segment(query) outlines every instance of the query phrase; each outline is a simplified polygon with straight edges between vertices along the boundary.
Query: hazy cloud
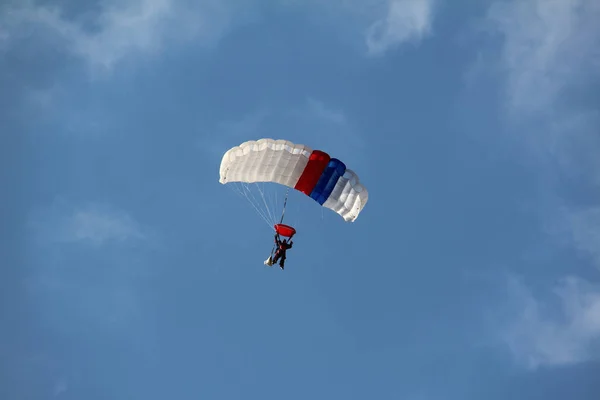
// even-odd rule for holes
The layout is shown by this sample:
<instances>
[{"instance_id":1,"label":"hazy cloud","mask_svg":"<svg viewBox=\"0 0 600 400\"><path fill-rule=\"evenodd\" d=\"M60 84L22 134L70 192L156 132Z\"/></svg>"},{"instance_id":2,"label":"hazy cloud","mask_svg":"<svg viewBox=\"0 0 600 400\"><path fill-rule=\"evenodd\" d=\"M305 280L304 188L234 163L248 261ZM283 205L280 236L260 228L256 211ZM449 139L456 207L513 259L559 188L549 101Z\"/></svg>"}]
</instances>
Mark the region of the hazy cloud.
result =
<instances>
[{"instance_id":1,"label":"hazy cloud","mask_svg":"<svg viewBox=\"0 0 600 400\"><path fill-rule=\"evenodd\" d=\"M9 46L18 46L21 40L37 39L45 46L50 45L86 61L96 73L110 71L118 64L131 57L156 55L165 49L166 43L175 44L187 41L195 45L212 46L237 25L255 21L260 16L261 4L255 0L241 2L233 0L110 0L99 2L93 12L76 14L59 4L39 4L32 0L15 0L0 9L0 50ZM417 42L431 33L434 4L435 0L390 0L383 3L379 0L321 2L317 1L299 2L281 0L275 4L283 6L309 6L313 15L321 15L324 9L329 10L328 17L343 21L358 32L363 31L368 54L379 55L405 42Z\"/></svg>"},{"instance_id":2,"label":"hazy cloud","mask_svg":"<svg viewBox=\"0 0 600 400\"><path fill-rule=\"evenodd\" d=\"M34 212L31 218L30 224L39 240L46 243L59 242L86 242L95 245L102 245L109 242L124 242L128 240L142 240L147 238L147 234L137 222L126 212L104 205L94 204L78 207L69 206L61 202L57 202L48 208Z\"/></svg>"},{"instance_id":3,"label":"hazy cloud","mask_svg":"<svg viewBox=\"0 0 600 400\"><path fill-rule=\"evenodd\" d=\"M149 252L153 251L157 242L152 231L138 223L126 212L105 204L93 203L78 206L63 200L57 200L49 206L35 210L31 215L29 224L35 239L34 250L29 257L31 266L24 286L37 318L54 334L70 337L77 337L91 329L113 335L123 335L133 340L139 340L136 336L148 322L144 308L139 299L137 284L156 271L156 264L150 270L148 262ZM113 244L135 244L149 240L152 247L131 249L127 246L109 246ZM68 389L66 382L58 386L61 393ZM148 343L137 342L134 346L142 347ZM92 246L75 247L79 244L88 244Z\"/></svg>"},{"instance_id":4,"label":"hazy cloud","mask_svg":"<svg viewBox=\"0 0 600 400\"><path fill-rule=\"evenodd\" d=\"M528 368L533 369L543 366L569 365L594 359L598 357L595 346L600 341L600 292L598 288L576 278L571 277L564 280L554 289L551 297L543 300L533 295L531 291L516 279L511 280L508 291L516 318L501 335L503 341L509 348L517 361Z\"/></svg>"},{"instance_id":5,"label":"hazy cloud","mask_svg":"<svg viewBox=\"0 0 600 400\"><path fill-rule=\"evenodd\" d=\"M489 9L488 20L504 40L501 52L501 60L508 77L507 95L512 109L522 111L545 111L552 113L551 108L558 99L559 93L571 84L577 84L593 75L598 76L600 61L600 29L597 22L600 18L600 3L594 0L520 0L505 2L497 2Z\"/></svg>"},{"instance_id":6,"label":"hazy cloud","mask_svg":"<svg viewBox=\"0 0 600 400\"><path fill-rule=\"evenodd\" d=\"M597 202L589 198L596 198L600 184L600 138L598 134L600 124L597 97L591 94L600 89L600 27L600 3L594 0L513 0L493 3L487 14L488 27L501 38L498 58L494 59L489 53L477 58L475 70L484 62L493 70L504 73L506 102L510 117L506 124L526 146L539 164L541 197L551 198L549 207L540 207L547 224L552 226L553 240L577 250L598 266L600 257L600 224ZM573 184L578 186L577 193L572 190ZM560 193L570 193L569 199ZM493 65L494 60L500 69Z\"/></svg>"},{"instance_id":7,"label":"hazy cloud","mask_svg":"<svg viewBox=\"0 0 600 400\"><path fill-rule=\"evenodd\" d=\"M101 210L94 207L86 209L78 210L69 217L64 226L65 232L65 240L77 241L82 240L90 241L97 244L101 244L109 240L114 240L121 241L129 239L140 239L144 237L137 225L130 216L122 212L114 212Z\"/></svg>"},{"instance_id":8,"label":"hazy cloud","mask_svg":"<svg viewBox=\"0 0 600 400\"><path fill-rule=\"evenodd\" d=\"M93 69L102 71L111 70L119 62L128 57L141 54L153 55L165 48L165 43L194 39L194 43L210 46L219 40L231 25L233 11L241 21L251 16L247 8L229 1L211 0L204 0L196 2L184 0L126 0L122 1L110 0L99 3L99 11L92 16L78 17L68 16L64 9L57 5L37 5L33 1L23 0L4 7L0 16L0 23L6 27L0 34L3 41L12 40L33 36L45 42L52 40L62 49L87 61Z\"/></svg>"},{"instance_id":9,"label":"hazy cloud","mask_svg":"<svg viewBox=\"0 0 600 400\"><path fill-rule=\"evenodd\" d=\"M570 235L571 241L574 247L585 255L590 257L594 265L600 270L600 205L593 207L581 208L577 210L570 210L566 212L566 217L565 225L570 228Z\"/></svg>"},{"instance_id":10,"label":"hazy cloud","mask_svg":"<svg viewBox=\"0 0 600 400\"><path fill-rule=\"evenodd\" d=\"M348 33L352 40L360 39L361 51L366 47L367 56L380 56L393 49L405 43L417 43L432 32L432 25L436 0L331 0L327 1L317 0L278 0L280 4L306 9L308 17Z\"/></svg>"},{"instance_id":11,"label":"hazy cloud","mask_svg":"<svg viewBox=\"0 0 600 400\"><path fill-rule=\"evenodd\" d=\"M393 0L389 2L389 7L385 16L372 23L367 30L366 35L366 43L369 55L380 55L393 48L405 42L415 42L420 40L427 35L431 33L433 16L433 0Z\"/></svg>"}]
</instances>

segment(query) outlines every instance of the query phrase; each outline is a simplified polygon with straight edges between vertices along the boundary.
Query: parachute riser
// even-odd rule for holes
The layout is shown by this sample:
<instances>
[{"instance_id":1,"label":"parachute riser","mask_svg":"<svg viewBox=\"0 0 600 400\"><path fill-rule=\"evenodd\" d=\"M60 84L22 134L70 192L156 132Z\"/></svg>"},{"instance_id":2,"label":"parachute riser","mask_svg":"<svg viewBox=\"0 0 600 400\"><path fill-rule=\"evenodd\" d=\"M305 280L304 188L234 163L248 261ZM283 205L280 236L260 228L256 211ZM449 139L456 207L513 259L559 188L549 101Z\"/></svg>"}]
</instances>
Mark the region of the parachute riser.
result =
<instances>
[{"instance_id":1,"label":"parachute riser","mask_svg":"<svg viewBox=\"0 0 600 400\"><path fill-rule=\"evenodd\" d=\"M282 224L284 219L286 208L289 191L289 187L286 191L286 193L283 205L282 214L280 219L279 224ZM276 244L274 244L271 253L271 257L272 257L276 248Z\"/></svg>"},{"instance_id":2,"label":"parachute riser","mask_svg":"<svg viewBox=\"0 0 600 400\"><path fill-rule=\"evenodd\" d=\"M279 223L282 224L283 222L284 217L285 213L288 196L289 192L289 187L286 191L286 193L284 201L282 213L281 218Z\"/></svg>"}]
</instances>

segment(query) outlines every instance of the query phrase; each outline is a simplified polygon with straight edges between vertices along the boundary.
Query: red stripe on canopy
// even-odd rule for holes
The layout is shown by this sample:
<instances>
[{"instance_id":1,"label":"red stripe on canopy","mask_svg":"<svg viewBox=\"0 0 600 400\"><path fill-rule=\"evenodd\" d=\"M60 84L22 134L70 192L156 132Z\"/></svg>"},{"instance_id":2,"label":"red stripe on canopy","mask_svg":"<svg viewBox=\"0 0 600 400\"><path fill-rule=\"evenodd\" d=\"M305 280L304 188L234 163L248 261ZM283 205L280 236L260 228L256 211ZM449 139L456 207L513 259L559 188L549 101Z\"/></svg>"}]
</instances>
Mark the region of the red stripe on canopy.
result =
<instances>
[{"instance_id":1,"label":"red stripe on canopy","mask_svg":"<svg viewBox=\"0 0 600 400\"><path fill-rule=\"evenodd\" d=\"M326 153L315 149L311 154L308 162L303 172L295 186L295 189L309 196L330 160L330 156Z\"/></svg>"}]
</instances>

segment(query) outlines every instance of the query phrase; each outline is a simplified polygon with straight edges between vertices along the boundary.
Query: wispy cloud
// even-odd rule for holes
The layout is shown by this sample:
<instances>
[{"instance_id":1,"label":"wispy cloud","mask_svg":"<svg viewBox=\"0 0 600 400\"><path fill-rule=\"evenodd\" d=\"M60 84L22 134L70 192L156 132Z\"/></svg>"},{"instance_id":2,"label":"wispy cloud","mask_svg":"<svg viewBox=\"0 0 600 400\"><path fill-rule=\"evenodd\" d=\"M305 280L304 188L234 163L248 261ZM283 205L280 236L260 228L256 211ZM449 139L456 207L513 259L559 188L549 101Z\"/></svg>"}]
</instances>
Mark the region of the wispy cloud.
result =
<instances>
[{"instance_id":1,"label":"wispy cloud","mask_svg":"<svg viewBox=\"0 0 600 400\"><path fill-rule=\"evenodd\" d=\"M432 30L433 10L434 0L391 0L386 14L383 18L379 19L370 25L366 33L366 43L369 55L380 55L391 49L406 42L418 42L424 37L430 34Z\"/></svg>"},{"instance_id":2,"label":"wispy cloud","mask_svg":"<svg viewBox=\"0 0 600 400\"><path fill-rule=\"evenodd\" d=\"M68 392L68 385L67 380L63 379L58 381L54 384L53 397L57 398Z\"/></svg>"},{"instance_id":3,"label":"wispy cloud","mask_svg":"<svg viewBox=\"0 0 600 400\"><path fill-rule=\"evenodd\" d=\"M29 259L31 264L24 286L40 321L49 332L75 341L90 328L111 335L121 335L132 340L131 346L140 348L148 344L141 341L139 334L151 323L138 296L137 284L157 270L155 265L151 268L147 261L156 248L155 232L137 222L126 212L105 204L91 203L79 206L60 198L47 207L35 210L30 216L29 226L35 239ZM68 390L67 381L57 386L58 394ZM149 242L152 246L141 248L137 245ZM136 245L134 251L124 244ZM152 340L146 332L142 337Z\"/></svg>"},{"instance_id":4,"label":"wispy cloud","mask_svg":"<svg viewBox=\"0 0 600 400\"><path fill-rule=\"evenodd\" d=\"M122 241L130 239L143 239L144 236L134 220L127 213L99 209L98 207L93 207L77 210L65 221L64 230L64 239L68 241L89 241L96 244L102 244L111 240Z\"/></svg>"},{"instance_id":5,"label":"wispy cloud","mask_svg":"<svg viewBox=\"0 0 600 400\"><path fill-rule=\"evenodd\" d=\"M594 0L519 0L506 2L497 2L489 9L488 18L493 28L504 38L501 60L508 77L507 94L511 108L520 112L547 111L552 115L554 103L558 101L560 93L569 85L579 83L594 75L598 76L600 63L600 30L598 23L600 16L600 3Z\"/></svg>"},{"instance_id":6,"label":"wispy cloud","mask_svg":"<svg viewBox=\"0 0 600 400\"><path fill-rule=\"evenodd\" d=\"M230 28L234 3L228 1L206 0L195 2L184 0L127 0L121 1L111 0L100 3L100 11L90 20L89 16L77 18L69 17L60 6L39 5L29 0L16 2L11 6L5 6L0 15L0 23L7 28L0 36L5 37L4 41L37 35L46 42L52 38L68 52L84 59L96 70L103 71L111 70L118 63L129 57L142 54L150 55L155 54L164 48L165 43L193 39L195 43L209 46L215 43ZM235 11L242 15L243 19L249 16L245 7L236 6Z\"/></svg>"},{"instance_id":7,"label":"wispy cloud","mask_svg":"<svg viewBox=\"0 0 600 400\"><path fill-rule=\"evenodd\" d=\"M209 47L215 44L236 25L256 21L260 13L260 2L254 0L242 2L233 0L109 0L101 2L95 13L76 14L58 5L39 4L32 0L13 0L10 4L0 7L0 50L11 45L16 46L21 39L37 38L45 45L49 45L85 60L95 73L110 71L125 60L142 55L149 57L159 54L167 42L171 45L183 42ZM366 28L364 39L369 55L380 55L404 43L410 42L415 43L431 33L435 0L390 0L382 2L378 0L352 1L337 0L330 2L312 1L313 12L319 15L319 9L325 8L331 11L330 18L344 16L348 25ZM280 5L304 5L306 2L282 1ZM353 24L355 15L360 15L361 24Z\"/></svg>"},{"instance_id":8,"label":"wispy cloud","mask_svg":"<svg viewBox=\"0 0 600 400\"><path fill-rule=\"evenodd\" d=\"M38 210L32 214L30 224L39 240L48 243L73 243L77 242L88 243L98 246L112 242L121 243L132 240L145 240L149 235L128 213L105 205L93 204L77 207L69 206L61 202L57 202L45 210Z\"/></svg>"},{"instance_id":9,"label":"wispy cloud","mask_svg":"<svg viewBox=\"0 0 600 400\"><path fill-rule=\"evenodd\" d=\"M416 44L432 33L432 29L437 0L283 0L278 0L283 5L307 9L307 15L311 18L345 32L344 35L348 34L352 41L359 40L360 51L366 51L367 56L380 56L406 43Z\"/></svg>"},{"instance_id":10,"label":"wispy cloud","mask_svg":"<svg viewBox=\"0 0 600 400\"><path fill-rule=\"evenodd\" d=\"M485 57L478 57L477 64L486 63L490 70L502 73L507 115L506 126L524 143L539 166L540 196L548 200L548 205L538 207L546 225L553 227L547 231L552 242L567 246L592 267L600 267L600 213L596 200L600 182L600 138L597 133L600 122L597 98L591 94L600 87L600 3L594 0L511 0L497 2L490 7L487 16L488 27L500 37L499 56L494 59L487 51ZM519 291L525 310L508 338L513 352L530 366L549 365L578 362L590 357L591 345L600 335L597 329L600 289L570 277L556 293L565 308L562 319L542 313L543 303L524 290Z\"/></svg>"},{"instance_id":11,"label":"wispy cloud","mask_svg":"<svg viewBox=\"0 0 600 400\"><path fill-rule=\"evenodd\" d=\"M515 279L510 281L508 293L513 302L516 319L500 336L520 364L532 369L547 366L555 366L575 364L597 358L596 346L600 341L600 290L583 281L575 278L567 278L554 289L552 298L544 301L537 298L519 281ZM556 303L559 305L558 309L552 305Z\"/></svg>"},{"instance_id":12,"label":"wispy cloud","mask_svg":"<svg viewBox=\"0 0 600 400\"><path fill-rule=\"evenodd\" d=\"M2 49L7 43L9 39L9 34L7 30L1 27L0 28L0 49Z\"/></svg>"},{"instance_id":13,"label":"wispy cloud","mask_svg":"<svg viewBox=\"0 0 600 400\"><path fill-rule=\"evenodd\" d=\"M568 210L565 214L566 219L565 224L569 229L568 235L574 248L586 256L590 257L593 264L600 270L600 205L593 207L581 207L580 209Z\"/></svg>"}]
</instances>

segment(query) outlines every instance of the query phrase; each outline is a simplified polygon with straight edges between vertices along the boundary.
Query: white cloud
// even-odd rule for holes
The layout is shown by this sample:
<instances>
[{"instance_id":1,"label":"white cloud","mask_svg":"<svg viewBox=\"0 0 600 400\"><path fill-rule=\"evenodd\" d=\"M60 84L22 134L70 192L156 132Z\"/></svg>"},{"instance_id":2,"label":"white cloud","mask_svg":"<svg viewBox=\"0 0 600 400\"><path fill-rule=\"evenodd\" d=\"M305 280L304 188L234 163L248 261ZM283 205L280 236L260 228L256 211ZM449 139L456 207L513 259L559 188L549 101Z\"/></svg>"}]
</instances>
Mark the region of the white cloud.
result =
<instances>
[{"instance_id":1,"label":"white cloud","mask_svg":"<svg viewBox=\"0 0 600 400\"><path fill-rule=\"evenodd\" d=\"M102 205L93 204L82 207L72 207L60 202L56 202L51 207L33 213L30 224L39 240L44 243L60 242L64 243L85 242L99 246L111 242L123 242L131 240L145 240L149 234L126 212Z\"/></svg>"},{"instance_id":2,"label":"white cloud","mask_svg":"<svg viewBox=\"0 0 600 400\"><path fill-rule=\"evenodd\" d=\"M431 33L431 28L433 16L433 0L393 0L389 2L389 7L387 13L383 18L376 21L367 29L366 38L366 43L369 55L380 55L393 48L406 42L413 41L418 41L427 35Z\"/></svg>"},{"instance_id":3,"label":"white cloud","mask_svg":"<svg viewBox=\"0 0 600 400\"><path fill-rule=\"evenodd\" d=\"M569 365L594 359L598 357L595 346L600 342L600 290L583 281L575 278L567 278L554 291L553 300L559 304L561 312L556 312L552 302L536 299L529 290L516 280L511 281L508 293L513 302L516 319L501 335L502 340L508 346L518 362L531 369L547 366Z\"/></svg>"},{"instance_id":4,"label":"white cloud","mask_svg":"<svg viewBox=\"0 0 600 400\"><path fill-rule=\"evenodd\" d=\"M501 61L508 75L508 85L507 92L512 110L530 112L546 111L552 115L552 107L559 98L560 93L569 85L578 83L594 74L598 74L600 51L598 44L600 37L600 2L593 0L517 0L495 3L490 9L488 19L504 39Z\"/></svg>"},{"instance_id":5,"label":"white cloud","mask_svg":"<svg viewBox=\"0 0 600 400\"><path fill-rule=\"evenodd\" d=\"M192 41L196 45L211 46L236 25L255 21L260 13L261 3L256 0L242 1L226 0L108 0L100 2L97 10L74 16L59 5L40 5L32 0L13 0L12 4L0 8L0 49L21 39L39 38L46 45L50 44L86 61L96 73L110 71L118 64L132 57L142 55L149 56L157 54L167 46L184 41ZM330 23L332 18L343 21L346 25L361 29L367 26L365 40L369 55L380 55L404 42L416 42L431 33L434 0L371 0L357 1L335 0L325 2L313 0L301 1L289 1L279 0L274 4L300 7L310 5L313 15L322 15L325 9Z\"/></svg>"},{"instance_id":6,"label":"white cloud","mask_svg":"<svg viewBox=\"0 0 600 400\"><path fill-rule=\"evenodd\" d=\"M58 6L35 5L32 1L24 0L5 10L0 16L0 21L7 31L0 36L14 39L38 34L47 41L49 36L59 40L65 50L85 60L96 70L104 71L112 69L116 64L133 55L146 54L154 54L162 50L167 42L172 43L181 40L194 40L197 44L212 45L229 29L233 14L232 2L216 0L204 0L196 2L184 0L109 0L101 3L101 11L96 15L91 24L82 19L69 19ZM246 19L249 15L245 7L236 6L236 12Z\"/></svg>"},{"instance_id":7,"label":"white cloud","mask_svg":"<svg viewBox=\"0 0 600 400\"><path fill-rule=\"evenodd\" d=\"M596 266L600 265L600 219L596 199L600 181L600 138L598 134L600 123L597 98L593 94L600 86L600 2L593 0L512 0L497 2L490 7L486 18L495 33L499 33L502 40L496 66L490 63L491 57L484 57L490 69L500 68L506 75L506 99L511 118L507 121L510 130L517 132L539 166L541 195L553 206L541 208L548 225L554 226L552 234L559 243L565 244L587 256ZM569 198L559 199L564 192L569 193ZM569 182L569 187L565 187L564 182ZM572 190L577 185L577 192Z\"/></svg>"},{"instance_id":8,"label":"white cloud","mask_svg":"<svg viewBox=\"0 0 600 400\"><path fill-rule=\"evenodd\" d=\"M313 21L330 27L334 26L343 37L349 33L352 42L360 40L360 52L364 51L366 45L367 56L379 56L405 43L416 43L431 33L436 0L288 0L277 0L280 4L297 8L303 8L307 11L305 15Z\"/></svg>"},{"instance_id":9,"label":"white cloud","mask_svg":"<svg viewBox=\"0 0 600 400\"><path fill-rule=\"evenodd\" d=\"M65 233L64 240L71 241L89 241L96 244L102 244L110 240L123 241L129 239L143 239L144 237L136 223L130 216L123 212L116 212L108 210L103 210L95 207L77 210L66 220L63 228Z\"/></svg>"},{"instance_id":10,"label":"white cloud","mask_svg":"<svg viewBox=\"0 0 600 400\"><path fill-rule=\"evenodd\" d=\"M148 342L142 342L139 335L151 322L145 314L143 304L139 302L137 283L154 273L157 267L148 264L149 251L155 251L157 243L154 232L136 222L127 212L106 205L90 204L83 206L75 206L61 199L44 208L38 209L31 214L29 224L36 240L35 249L30 255L31 268L25 281L24 288L32 301L33 311L46 329L65 337L78 338L84 330L93 329L111 335L123 335L132 340L131 347L145 347ZM137 245L140 241L151 242L152 247L130 249L122 246L107 246L116 243ZM55 388L61 393L69 389L66 381ZM76 251L64 245L89 244L93 247L78 247ZM147 334L142 336L152 340Z\"/></svg>"}]
</instances>

